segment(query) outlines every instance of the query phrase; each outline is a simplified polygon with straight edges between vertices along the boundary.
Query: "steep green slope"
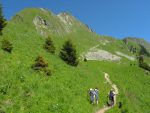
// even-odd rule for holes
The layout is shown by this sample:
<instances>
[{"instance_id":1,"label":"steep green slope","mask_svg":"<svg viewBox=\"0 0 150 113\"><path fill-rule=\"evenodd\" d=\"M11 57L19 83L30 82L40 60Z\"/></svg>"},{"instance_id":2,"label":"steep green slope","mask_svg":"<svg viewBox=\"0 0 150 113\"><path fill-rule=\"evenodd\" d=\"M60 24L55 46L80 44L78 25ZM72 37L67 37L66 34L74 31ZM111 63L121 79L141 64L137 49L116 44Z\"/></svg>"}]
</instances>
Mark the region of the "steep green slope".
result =
<instances>
[{"instance_id":1,"label":"steep green slope","mask_svg":"<svg viewBox=\"0 0 150 113\"><path fill-rule=\"evenodd\" d=\"M141 45L145 47L146 50L147 48L147 50L150 54L150 44L143 39L141 38L128 37L123 40L127 42L125 43L132 43L130 42L135 43L137 43L135 44Z\"/></svg>"},{"instance_id":2,"label":"steep green slope","mask_svg":"<svg viewBox=\"0 0 150 113\"><path fill-rule=\"evenodd\" d=\"M150 64L150 44L143 39L141 38L127 37L128 38L124 38L123 40L127 47L128 47L129 51L137 55L137 56L142 55L144 59L145 62L149 64Z\"/></svg>"},{"instance_id":3,"label":"steep green slope","mask_svg":"<svg viewBox=\"0 0 150 113\"><path fill-rule=\"evenodd\" d=\"M49 113L93 113L104 105L106 105L107 95L111 87L110 85L105 83L104 74L103 72L107 72L110 76L111 80L118 86L120 94L118 95L119 101L123 102L123 107L124 108L120 109L116 106L108 112L113 113L149 113L149 96L150 90L148 89L150 84L149 82L150 78L149 76L146 76L145 71L138 67L136 62L130 61L127 59L122 59L121 62L95 61L90 61L84 62L80 60L78 67L72 67L66 64L60 59L58 55L61 47L66 40L71 39L76 48L79 55L84 52L97 45L99 49L103 49L115 54L116 51L119 51L128 55L135 55L128 51L127 46L120 40L115 39L110 37L100 36L94 33L88 28L78 20L69 14L65 13L59 14L59 16L52 13L47 10L43 9L33 8L25 9L12 18L8 23L6 27L3 32L3 36L0 37L0 40L5 39L9 40L12 43L13 47L12 53L8 53L0 49L0 74L0 111L4 111L10 113L30 113L28 112L37 113L42 113L40 112ZM49 64L48 68L52 71L52 76L47 76L43 73L33 71L31 67L35 60L38 55L43 57L45 61ZM98 106L92 106L89 101L87 93L88 89L92 87L93 88L98 87L100 90L100 102ZM56 47L56 54L51 54L45 51L43 48L44 43L47 36L51 37ZM63 22L62 18L66 20L68 23ZM133 66L130 66L132 62ZM123 110L127 110L126 112Z\"/></svg>"},{"instance_id":4,"label":"steep green slope","mask_svg":"<svg viewBox=\"0 0 150 113\"><path fill-rule=\"evenodd\" d=\"M103 76L102 72L97 69L98 73L96 76L96 72L92 71L86 71L90 69L91 65L81 64L76 68L71 67L67 65L58 57L58 53L63 44L65 40L70 39L73 41L76 46L79 53L86 49L91 47L97 43L97 36L90 32L87 32L87 28L83 27L85 29L79 29L75 32L67 33L60 36L54 33L52 34L48 34L53 40L56 47L56 54L54 55L47 53L43 48L46 36L42 36L36 29L33 20L36 15L40 15L42 18L46 18L49 22L50 19L54 21L53 24L55 24L56 30L59 25L57 27L57 19L48 13L44 13L39 9L25 9L19 13L10 21L9 21L7 26L4 30L1 39L6 39L10 41L13 45L13 50L11 54L6 52L1 49L0 51L0 55L3 60L0 61L1 68L0 69L1 74L0 79L1 101L0 105L2 111L9 112L14 112L18 113L23 112L51 112L56 113L60 112L64 113L69 112L81 112L83 113L92 112L94 109L90 104L87 98L87 90L91 87L96 87L99 83L99 79L95 80L99 77L101 82L103 80ZM46 76L42 73L37 73L32 70L31 66L38 55L42 56L48 63L49 67L52 71L52 76L50 77ZM108 90L108 85L104 90ZM79 109L80 105L83 108ZM88 109L84 109L87 107L88 105ZM82 46L78 46L82 44Z\"/></svg>"},{"instance_id":5,"label":"steep green slope","mask_svg":"<svg viewBox=\"0 0 150 113\"><path fill-rule=\"evenodd\" d=\"M2 110L9 112L14 112L18 113L23 112L49 112L58 113L58 112L62 113L71 112L69 113L78 112L84 113L91 112L94 110L87 99L87 90L91 87L101 86L106 87L101 91L105 92L105 96L109 90L109 86L105 86L101 83L103 83L103 73L99 70L97 66L85 64L81 64L76 68L71 67L67 65L59 59L57 55L52 55L46 52L43 48L43 38L37 36L30 38L17 38L17 40L12 41L14 48L12 54L7 53L1 50L0 51L2 60L0 61L1 67L1 77L0 81L1 85L1 105ZM48 63L49 67L52 71L53 75L50 77L46 76L42 73L37 73L32 70L31 66L34 62L35 58L39 55L43 56ZM103 94L103 96L103 102L105 99ZM92 69L93 66L96 69ZM7 94L3 94L4 91ZM102 102L101 105L102 107Z\"/></svg>"},{"instance_id":6,"label":"steep green slope","mask_svg":"<svg viewBox=\"0 0 150 113\"><path fill-rule=\"evenodd\" d=\"M150 106L149 101L150 101L149 97L149 93L150 91L148 87L150 86L150 81L149 83L150 76L146 76L145 72L136 65L130 65L130 62L126 61L126 63L120 64L109 63L103 62L99 63L101 64L100 69L105 72L109 72L111 80L117 85L119 89L118 102L122 102L122 104L123 104L121 109L117 108L119 107L117 106L113 109L107 112L110 113L148 113L150 112L149 107ZM117 104L118 106L118 103Z\"/></svg>"}]
</instances>

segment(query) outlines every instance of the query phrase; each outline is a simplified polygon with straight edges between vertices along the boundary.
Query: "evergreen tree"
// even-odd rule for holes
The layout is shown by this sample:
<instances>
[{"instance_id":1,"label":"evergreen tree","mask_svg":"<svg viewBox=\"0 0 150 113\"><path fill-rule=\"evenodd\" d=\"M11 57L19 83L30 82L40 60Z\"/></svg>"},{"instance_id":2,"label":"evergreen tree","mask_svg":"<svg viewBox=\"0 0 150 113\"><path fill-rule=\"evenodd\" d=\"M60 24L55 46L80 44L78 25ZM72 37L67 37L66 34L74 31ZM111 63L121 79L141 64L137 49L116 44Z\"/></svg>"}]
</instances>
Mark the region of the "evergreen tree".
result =
<instances>
[{"instance_id":1,"label":"evergreen tree","mask_svg":"<svg viewBox=\"0 0 150 113\"><path fill-rule=\"evenodd\" d=\"M55 48L53 42L50 37L48 37L45 42L44 48L49 52L51 53L55 53Z\"/></svg>"},{"instance_id":2,"label":"evergreen tree","mask_svg":"<svg viewBox=\"0 0 150 113\"><path fill-rule=\"evenodd\" d=\"M139 67L140 67L148 71L150 71L150 67L146 62L145 64L143 56L140 56L139 59Z\"/></svg>"},{"instance_id":3,"label":"evergreen tree","mask_svg":"<svg viewBox=\"0 0 150 113\"><path fill-rule=\"evenodd\" d=\"M9 52L10 54L13 48L12 44L7 40L5 39L6 40L2 40L2 47L1 47L3 50Z\"/></svg>"},{"instance_id":4,"label":"evergreen tree","mask_svg":"<svg viewBox=\"0 0 150 113\"><path fill-rule=\"evenodd\" d=\"M32 69L36 70L37 71L41 71L45 73L46 75L50 76L52 74L50 69L48 69L48 63L46 63L44 59L42 58L44 57L39 56L35 59L35 63L32 65Z\"/></svg>"},{"instance_id":5,"label":"evergreen tree","mask_svg":"<svg viewBox=\"0 0 150 113\"><path fill-rule=\"evenodd\" d=\"M138 58L139 62L139 64L143 63L144 61L144 60L143 56L139 56L139 60Z\"/></svg>"},{"instance_id":6,"label":"evergreen tree","mask_svg":"<svg viewBox=\"0 0 150 113\"><path fill-rule=\"evenodd\" d=\"M145 55L149 57L150 55L150 54L147 50L143 45L140 45L141 49L140 50L140 55Z\"/></svg>"},{"instance_id":7,"label":"evergreen tree","mask_svg":"<svg viewBox=\"0 0 150 113\"><path fill-rule=\"evenodd\" d=\"M40 70L40 71L47 67L48 67L48 63L46 63L44 59L42 58L44 57L38 56L35 60L35 64L33 65L32 66L33 69L36 70Z\"/></svg>"},{"instance_id":8,"label":"evergreen tree","mask_svg":"<svg viewBox=\"0 0 150 113\"><path fill-rule=\"evenodd\" d=\"M6 20L3 15L2 6L2 4L0 4L0 35L2 35L2 31L3 29L6 25Z\"/></svg>"},{"instance_id":9,"label":"evergreen tree","mask_svg":"<svg viewBox=\"0 0 150 113\"><path fill-rule=\"evenodd\" d=\"M63 46L63 47L60 52L60 54L59 54L61 59L63 60L68 64L73 66L77 66L78 64L78 60L76 50L71 41L69 40L67 41L66 41L64 45Z\"/></svg>"}]
</instances>

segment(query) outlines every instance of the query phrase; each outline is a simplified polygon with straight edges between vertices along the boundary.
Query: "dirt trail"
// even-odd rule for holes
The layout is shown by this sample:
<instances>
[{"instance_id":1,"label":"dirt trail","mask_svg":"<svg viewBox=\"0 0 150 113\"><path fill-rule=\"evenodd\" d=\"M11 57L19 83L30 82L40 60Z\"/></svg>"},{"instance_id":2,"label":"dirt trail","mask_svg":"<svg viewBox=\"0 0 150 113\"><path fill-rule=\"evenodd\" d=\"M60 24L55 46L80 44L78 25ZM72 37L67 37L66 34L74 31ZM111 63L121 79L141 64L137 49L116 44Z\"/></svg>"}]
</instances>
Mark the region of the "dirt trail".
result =
<instances>
[{"instance_id":1,"label":"dirt trail","mask_svg":"<svg viewBox=\"0 0 150 113\"><path fill-rule=\"evenodd\" d=\"M109 78L109 75L107 73L103 73L106 74L104 76L106 80L106 82L107 82L111 85L114 90L114 93L117 94L119 93L117 86L114 84L112 82ZM112 108L113 107L104 106L106 107L104 107L95 113L104 113L108 110ZM115 97L115 101L114 105L116 105L116 95Z\"/></svg>"}]
</instances>

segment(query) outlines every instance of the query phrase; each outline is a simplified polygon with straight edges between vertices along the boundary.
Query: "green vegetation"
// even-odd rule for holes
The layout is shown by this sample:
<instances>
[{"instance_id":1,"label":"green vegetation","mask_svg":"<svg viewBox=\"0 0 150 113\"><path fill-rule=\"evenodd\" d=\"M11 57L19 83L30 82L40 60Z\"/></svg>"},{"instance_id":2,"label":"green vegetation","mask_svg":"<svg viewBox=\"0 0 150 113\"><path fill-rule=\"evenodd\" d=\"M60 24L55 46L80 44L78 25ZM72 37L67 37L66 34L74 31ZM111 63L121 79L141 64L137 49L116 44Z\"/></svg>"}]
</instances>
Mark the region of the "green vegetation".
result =
<instances>
[{"instance_id":1,"label":"green vegetation","mask_svg":"<svg viewBox=\"0 0 150 113\"><path fill-rule=\"evenodd\" d=\"M35 64L32 65L32 68L37 71L44 71L47 75L51 75L51 72L48 68L47 70L48 65L49 64L45 62L43 58L44 57L38 56L35 61Z\"/></svg>"},{"instance_id":2,"label":"green vegetation","mask_svg":"<svg viewBox=\"0 0 150 113\"><path fill-rule=\"evenodd\" d=\"M44 47L47 51L51 53L55 53L55 47L53 43L53 42L49 36L48 39L47 37L45 43Z\"/></svg>"},{"instance_id":3,"label":"green vegetation","mask_svg":"<svg viewBox=\"0 0 150 113\"><path fill-rule=\"evenodd\" d=\"M73 66L77 66L78 64L78 60L76 50L71 41L69 40L70 41L66 41L65 44L64 44L62 49L61 50L59 55L62 60L63 60L68 64Z\"/></svg>"},{"instance_id":4,"label":"green vegetation","mask_svg":"<svg viewBox=\"0 0 150 113\"><path fill-rule=\"evenodd\" d=\"M146 76L146 74L144 70L139 68L137 64L135 65L130 66L130 64L129 62L118 64L102 62L99 64L101 65L100 67L102 71L109 72L111 79L117 85L119 89L119 92L117 106L107 112L108 113L124 113L125 110L126 112L127 113L133 113L137 112L142 113L148 113L149 111L149 96L148 92L150 92L150 90L148 87L150 84L149 82L150 76ZM118 107L118 102L122 102L122 107L120 110ZM143 85L144 83L144 87Z\"/></svg>"},{"instance_id":5,"label":"green vegetation","mask_svg":"<svg viewBox=\"0 0 150 113\"><path fill-rule=\"evenodd\" d=\"M3 39L5 40L2 40L2 47L1 47L3 50L9 52L10 54L13 48L12 44L7 40Z\"/></svg>"},{"instance_id":6,"label":"green vegetation","mask_svg":"<svg viewBox=\"0 0 150 113\"><path fill-rule=\"evenodd\" d=\"M3 32L3 36L0 36L0 42L4 39L7 40L13 44L13 52L10 54L0 49L0 93L0 111L8 113L42 113L40 112L49 113L93 113L104 106L108 100L107 96L111 86L105 82L104 75L104 71L110 75L110 79L116 84L119 90L119 94L117 97L117 103L122 102L122 107L119 109L117 105L106 113L149 113L150 100L149 96L150 92L149 85L150 87L150 76L148 76L143 69L138 67L138 61L130 61L127 59L122 58L122 60L117 62L101 61L82 61L79 59L80 62L77 67L68 65L59 58L60 50L67 53L67 48L72 51L76 59L72 64L76 64L77 58L76 54L81 54L87 51L94 46L99 45L98 48L106 50L112 53L119 51L128 55L136 55L129 51L127 46L122 40L118 40L111 37L99 36L91 32L82 24L73 18L72 28L71 26L72 32L66 33L61 22L57 16L46 10L33 8L29 9L25 9L20 12L9 21ZM41 34L36 28L33 21L37 15L41 17L49 23L52 23L53 27L46 29L43 27L45 35ZM100 98L98 106L94 106L90 104L87 92L90 88L94 88L98 87L100 91ZM53 37L53 42L55 45L55 54L50 54L42 48L45 43L45 37L49 37L47 36ZM147 63L150 62L148 56L145 57ZM53 76L42 76L48 73ZM72 39L72 43L67 41ZM77 45L75 50L73 45ZM109 43L104 44L104 41ZM40 55L42 57L36 57Z\"/></svg>"},{"instance_id":7,"label":"green vegetation","mask_svg":"<svg viewBox=\"0 0 150 113\"><path fill-rule=\"evenodd\" d=\"M6 25L6 20L3 15L2 8L2 4L0 4L0 35L2 35L2 31L3 29Z\"/></svg>"},{"instance_id":8,"label":"green vegetation","mask_svg":"<svg viewBox=\"0 0 150 113\"><path fill-rule=\"evenodd\" d=\"M150 71L150 67L146 62L145 64L144 59L141 55L139 58L139 67L140 67L146 70Z\"/></svg>"},{"instance_id":9,"label":"green vegetation","mask_svg":"<svg viewBox=\"0 0 150 113\"><path fill-rule=\"evenodd\" d=\"M132 47L136 48L136 52L139 56L139 54L143 54L149 56L150 50L150 44L143 39L142 38L128 37L124 39L123 38L124 43L129 47L129 49Z\"/></svg>"},{"instance_id":10,"label":"green vegetation","mask_svg":"<svg viewBox=\"0 0 150 113\"><path fill-rule=\"evenodd\" d=\"M149 57L150 55L149 53L144 46L140 45L141 49L140 51L140 55L144 55Z\"/></svg>"}]
</instances>

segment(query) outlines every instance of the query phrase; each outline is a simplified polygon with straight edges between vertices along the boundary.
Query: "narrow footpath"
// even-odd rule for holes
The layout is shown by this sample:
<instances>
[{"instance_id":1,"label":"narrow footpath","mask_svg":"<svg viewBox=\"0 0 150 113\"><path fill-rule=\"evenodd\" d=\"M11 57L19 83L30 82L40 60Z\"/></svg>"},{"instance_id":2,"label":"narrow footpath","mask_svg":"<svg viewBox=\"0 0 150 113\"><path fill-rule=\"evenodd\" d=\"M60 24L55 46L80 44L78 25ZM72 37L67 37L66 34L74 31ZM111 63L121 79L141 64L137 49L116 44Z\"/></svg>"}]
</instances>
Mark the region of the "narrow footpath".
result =
<instances>
[{"instance_id":1,"label":"narrow footpath","mask_svg":"<svg viewBox=\"0 0 150 113\"><path fill-rule=\"evenodd\" d=\"M109 78L109 75L106 73L104 73L104 78L105 76L106 82L107 82L112 86L112 90L113 88L115 95L116 93L114 100L115 98L115 101L114 106L116 105L116 100L117 102L116 96L119 92L117 86L114 84L112 82ZM106 106L102 108L95 113L104 113L110 109L113 108L113 107Z\"/></svg>"}]
</instances>

